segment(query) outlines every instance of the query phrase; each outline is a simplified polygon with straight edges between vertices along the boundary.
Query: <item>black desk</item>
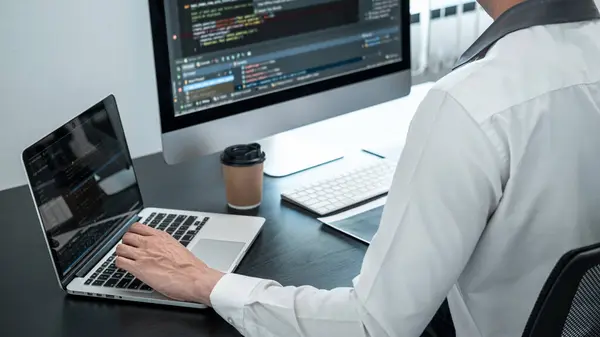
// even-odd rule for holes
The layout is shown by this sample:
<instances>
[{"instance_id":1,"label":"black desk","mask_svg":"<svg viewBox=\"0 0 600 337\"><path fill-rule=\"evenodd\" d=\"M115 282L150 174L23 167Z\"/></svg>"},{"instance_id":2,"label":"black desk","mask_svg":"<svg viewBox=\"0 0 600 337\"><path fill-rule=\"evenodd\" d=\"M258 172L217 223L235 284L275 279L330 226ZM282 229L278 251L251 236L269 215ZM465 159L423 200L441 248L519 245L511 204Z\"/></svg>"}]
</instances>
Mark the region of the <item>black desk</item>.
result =
<instances>
[{"instance_id":1,"label":"black desk","mask_svg":"<svg viewBox=\"0 0 600 337\"><path fill-rule=\"evenodd\" d=\"M237 332L211 310L196 310L69 296L60 289L55 278L28 188L21 187L0 192L0 210L2 229L0 236L0 265L3 271L0 277L0 336L7 337L17 336L130 337L140 336L144 337L161 336L174 337L197 336L238 336ZM309 172L281 179L266 179L263 203L257 214L267 219L263 230L236 271L241 274L277 280L285 285L309 285L328 289L340 286L350 286L352 278L358 274L366 248L364 244L321 225L314 217L282 204L280 200L280 189L301 180L304 175L316 172ZM152 155L134 161L146 206L228 213L232 213L226 206L218 157L210 156L175 166L167 166L160 155ZM350 159L344 159L316 170L330 170Z\"/></svg>"}]
</instances>

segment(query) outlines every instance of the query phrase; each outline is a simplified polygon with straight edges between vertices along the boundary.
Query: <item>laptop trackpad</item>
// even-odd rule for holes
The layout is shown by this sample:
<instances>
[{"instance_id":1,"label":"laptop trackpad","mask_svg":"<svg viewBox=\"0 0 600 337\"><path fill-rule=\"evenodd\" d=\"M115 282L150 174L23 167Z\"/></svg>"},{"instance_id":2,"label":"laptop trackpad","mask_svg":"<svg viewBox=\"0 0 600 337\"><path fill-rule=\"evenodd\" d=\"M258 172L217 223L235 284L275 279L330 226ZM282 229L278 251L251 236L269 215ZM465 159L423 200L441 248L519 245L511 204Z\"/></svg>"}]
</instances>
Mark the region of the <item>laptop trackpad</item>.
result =
<instances>
[{"instance_id":1,"label":"laptop trackpad","mask_svg":"<svg viewBox=\"0 0 600 337\"><path fill-rule=\"evenodd\" d=\"M191 250L194 255L199 258L212 268L223 272L227 272L245 245L243 242L215 240L207 239L200 239L193 247Z\"/></svg>"}]
</instances>

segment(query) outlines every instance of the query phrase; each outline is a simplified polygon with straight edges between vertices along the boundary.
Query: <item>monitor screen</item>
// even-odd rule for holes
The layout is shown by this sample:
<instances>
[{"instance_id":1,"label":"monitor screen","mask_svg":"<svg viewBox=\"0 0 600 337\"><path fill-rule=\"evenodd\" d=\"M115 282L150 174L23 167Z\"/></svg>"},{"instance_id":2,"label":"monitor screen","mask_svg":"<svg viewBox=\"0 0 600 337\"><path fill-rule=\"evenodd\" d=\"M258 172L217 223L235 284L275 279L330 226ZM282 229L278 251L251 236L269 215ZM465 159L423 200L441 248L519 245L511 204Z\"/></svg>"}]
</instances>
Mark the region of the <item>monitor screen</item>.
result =
<instances>
[{"instance_id":1,"label":"monitor screen","mask_svg":"<svg viewBox=\"0 0 600 337\"><path fill-rule=\"evenodd\" d=\"M225 105L248 100L276 92L395 63L402 61L403 51L401 24L401 0L178 0L162 2L167 36L169 69L173 119L192 114L200 115L209 110Z\"/></svg>"},{"instance_id":2,"label":"monitor screen","mask_svg":"<svg viewBox=\"0 0 600 337\"><path fill-rule=\"evenodd\" d=\"M23 158L34 200L46 233L57 272L62 279L112 232L138 213L142 206L142 200L114 100L107 99L69 122L23 152Z\"/></svg>"}]
</instances>

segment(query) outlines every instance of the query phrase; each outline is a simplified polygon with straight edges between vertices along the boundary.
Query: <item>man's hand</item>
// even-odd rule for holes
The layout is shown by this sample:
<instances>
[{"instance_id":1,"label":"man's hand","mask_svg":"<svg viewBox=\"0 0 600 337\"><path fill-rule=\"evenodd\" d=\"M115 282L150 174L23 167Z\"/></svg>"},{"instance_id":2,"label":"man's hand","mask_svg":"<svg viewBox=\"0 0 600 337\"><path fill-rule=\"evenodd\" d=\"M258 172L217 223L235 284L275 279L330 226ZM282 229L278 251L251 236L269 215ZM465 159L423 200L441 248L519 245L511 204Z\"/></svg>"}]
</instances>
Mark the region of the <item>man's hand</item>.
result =
<instances>
[{"instance_id":1,"label":"man's hand","mask_svg":"<svg viewBox=\"0 0 600 337\"><path fill-rule=\"evenodd\" d=\"M116 263L117 267L127 270L137 278L164 295L176 300L202 303L210 306L210 294L217 283L224 274L210 268L203 262L198 259L188 250L171 236L166 233L141 224L137 223L132 225L128 233L123 236L122 243L117 246L116 250L117 256Z\"/></svg>"}]
</instances>

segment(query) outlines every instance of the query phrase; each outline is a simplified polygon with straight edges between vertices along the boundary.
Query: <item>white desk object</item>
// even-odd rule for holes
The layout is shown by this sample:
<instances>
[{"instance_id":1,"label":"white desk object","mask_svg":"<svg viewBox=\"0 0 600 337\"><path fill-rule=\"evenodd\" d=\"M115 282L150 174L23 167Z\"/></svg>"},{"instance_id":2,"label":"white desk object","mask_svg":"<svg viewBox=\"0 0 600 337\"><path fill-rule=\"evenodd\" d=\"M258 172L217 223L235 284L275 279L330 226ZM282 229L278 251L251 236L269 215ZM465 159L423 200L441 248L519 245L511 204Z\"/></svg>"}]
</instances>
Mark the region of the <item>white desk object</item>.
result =
<instances>
[{"instance_id":1,"label":"white desk object","mask_svg":"<svg viewBox=\"0 0 600 337\"><path fill-rule=\"evenodd\" d=\"M427 84L417 87L409 97L385 103L324 122L310 128L303 128L304 137L312 137L324 144L332 144L349 152L343 160L324 165L297 175L294 179L296 182L283 188L281 195L282 199L321 216L330 214L359 205L389 192L397 161L402 151L410 124L418 106L432 85ZM353 155L349 153L358 149L363 149L362 155ZM386 161L371 155L364 152L373 153L380 157L386 157ZM354 227L350 221L350 228Z\"/></svg>"},{"instance_id":2,"label":"white desk object","mask_svg":"<svg viewBox=\"0 0 600 337\"><path fill-rule=\"evenodd\" d=\"M270 153L277 153L276 164L270 167L269 174L276 177L286 175L283 173L296 171L294 167L303 168L311 168L343 157L345 153L362 149L375 154L393 159L399 155L404 144L411 121L419 105L434 83L428 82L411 87L411 94L405 97L373 106L317 123L306 126L265 139L260 143L268 146L263 147L267 155L267 162L271 158Z\"/></svg>"},{"instance_id":3,"label":"white desk object","mask_svg":"<svg viewBox=\"0 0 600 337\"><path fill-rule=\"evenodd\" d=\"M406 139L410 123L418 107L434 83L430 82L413 86L411 90L411 94L405 97L376 105L318 123L300 128L293 131L297 136L317 141L321 144L330 144L336 147L342 148L347 151L391 145L402 148Z\"/></svg>"}]
</instances>

